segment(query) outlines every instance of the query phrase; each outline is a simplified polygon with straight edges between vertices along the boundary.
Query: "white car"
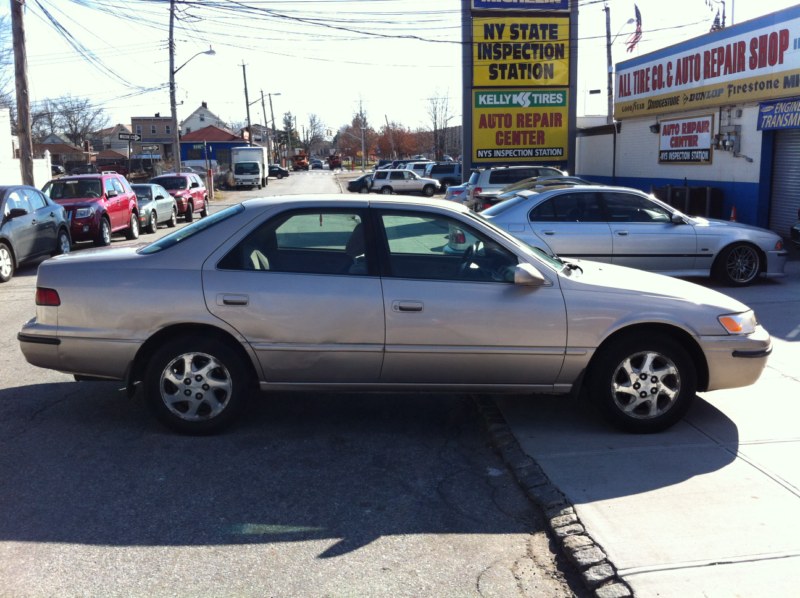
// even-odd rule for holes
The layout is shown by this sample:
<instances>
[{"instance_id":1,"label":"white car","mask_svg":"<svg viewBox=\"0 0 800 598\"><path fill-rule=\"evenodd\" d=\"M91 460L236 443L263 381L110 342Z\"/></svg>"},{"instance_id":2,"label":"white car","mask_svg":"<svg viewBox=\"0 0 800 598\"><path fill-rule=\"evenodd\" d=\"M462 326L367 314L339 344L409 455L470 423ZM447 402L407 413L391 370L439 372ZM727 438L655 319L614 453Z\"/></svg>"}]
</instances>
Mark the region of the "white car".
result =
<instances>
[{"instance_id":1,"label":"white car","mask_svg":"<svg viewBox=\"0 0 800 598\"><path fill-rule=\"evenodd\" d=\"M421 177L413 171L406 169L387 169L374 171L371 190L377 192L384 194L398 193L402 194L413 193L421 193L426 196L430 197L440 189L440 184L438 180Z\"/></svg>"}]
</instances>

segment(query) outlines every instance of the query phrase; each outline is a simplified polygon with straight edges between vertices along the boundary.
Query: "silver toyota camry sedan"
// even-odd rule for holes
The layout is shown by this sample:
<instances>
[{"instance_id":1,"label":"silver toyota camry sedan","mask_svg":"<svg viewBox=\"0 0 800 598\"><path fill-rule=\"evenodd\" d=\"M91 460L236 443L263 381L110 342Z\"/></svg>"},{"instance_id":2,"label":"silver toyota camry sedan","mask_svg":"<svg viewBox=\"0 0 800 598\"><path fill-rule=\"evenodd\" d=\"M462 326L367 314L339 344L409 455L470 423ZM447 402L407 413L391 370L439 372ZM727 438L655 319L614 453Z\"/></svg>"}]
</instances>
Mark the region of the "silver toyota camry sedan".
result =
<instances>
[{"instance_id":1,"label":"silver toyota camry sedan","mask_svg":"<svg viewBox=\"0 0 800 598\"><path fill-rule=\"evenodd\" d=\"M531 245L554 255L582 258L633 267L675 276L713 276L729 286L741 286L753 283L760 275L772 277L783 276L788 253L780 236L769 230L734 222L687 216L653 197L631 188L598 186L568 186L548 189L540 192L521 191L515 196L480 213L496 225Z\"/></svg>"},{"instance_id":2,"label":"silver toyota camry sedan","mask_svg":"<svg viewBox=\"0 0 800 598\"><path fill-rule=\"evenodd\" d=\"M771 350L771 339L747 306L720 293L687 282L607 264L556 259L526 245L461 206L441 200L337 195L256 199L232 206L141 247L107 248L52 258L39 265L35 317L24 325L18 337L23 354L34 365L74 374L78 380L123 380L132 394L138 387L161 422L178 431L197 434L217 431L234 421L254 391L298 389L540 393L565 394L585 389L610 421L629 431L647 432L665 429L683 416L697 392L750 385L759 378Z\"/></svg>"}]
</instances>

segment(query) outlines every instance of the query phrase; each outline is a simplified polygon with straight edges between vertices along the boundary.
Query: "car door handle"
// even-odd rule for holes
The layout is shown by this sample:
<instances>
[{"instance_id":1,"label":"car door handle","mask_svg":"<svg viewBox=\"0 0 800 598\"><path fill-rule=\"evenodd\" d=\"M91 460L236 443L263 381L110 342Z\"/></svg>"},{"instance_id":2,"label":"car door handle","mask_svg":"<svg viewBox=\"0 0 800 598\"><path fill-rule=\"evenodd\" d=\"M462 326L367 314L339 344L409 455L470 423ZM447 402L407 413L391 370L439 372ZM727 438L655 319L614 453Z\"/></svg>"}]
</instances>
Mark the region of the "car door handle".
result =
<instances>
[{"instance_id":1,"label":"car door handle","mask_svg":"<svg viewBox=\"0 0 800 598\"><path fill-rule=\"evenodd\" d=\"M555 231L551 230L545 230L541 232L546 235L551 236L555 234Z\"/></svg>"},{"instance_id":2,"label":"car door handle","mask_svg":"<svg viewBox=\"0 0 800 598\"><path fill-rule=\"evenodd\" d=\"M397 300L398 301L393 301L392 306L393 311L398 312L423 312L423 303L419 301Z\"/></svg>"},{"instance_id":3,"label":"car door handle","mask_svg":"<svg viewBox=\"0 0 800 598\"><path fill-rule=\"evenodd\" d=\"M620 236L626 236L629 234L628 231L624 230L619 230L614 232Z\"/></svg>"},{"instance_id":4,"label":"car door handle","mask_svg":"<svg viewBox=\"0 0 800 598\"><path fill-rule=\"evenodd\" d=\"M237 306L243 306L248 305L249 301L249 297L246 295L240 295L224 294L218 297L218 304L224 305Z\"/></svg>"}]
</instances>

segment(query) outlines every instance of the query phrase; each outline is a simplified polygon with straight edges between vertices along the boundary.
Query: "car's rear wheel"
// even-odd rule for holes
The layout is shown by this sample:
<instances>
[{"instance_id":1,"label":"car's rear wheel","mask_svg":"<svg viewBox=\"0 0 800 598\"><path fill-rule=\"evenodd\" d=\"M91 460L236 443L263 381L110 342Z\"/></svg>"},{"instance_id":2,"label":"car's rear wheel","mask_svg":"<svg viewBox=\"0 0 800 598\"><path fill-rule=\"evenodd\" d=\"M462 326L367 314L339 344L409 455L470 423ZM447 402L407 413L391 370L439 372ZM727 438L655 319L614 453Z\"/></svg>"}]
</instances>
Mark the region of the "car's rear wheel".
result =
<instances>
[{"instance_id":1,"label":"car's rear wheel","mask_svg":"<svg viewBox=\"0 0 800 598\"><path fill-rule=\"evenodd\" d=\"M65 229L60 229L58 233L57 238L56 246L52 254L53 255L57 255L68 254L71 249L71 243L69 235Z\"/></svg>"},{"instance_id":2,"label":"car's rear wheel","mask_svg":"<svg viewBox=\"0 0 800 598\"><path fill-rule=\"evenodd\" d=\"M434 186L429 184L430 185L425 185L423 189L423 194L428 197L432 197L433 196L435 192L435 188Z\"/></svg>"},{"instance_id":3,"label":"car's rear wheel","mask_svg":"<svg viewBox=\"0 0 800 598\"><path fill-rule=\"evenodd\" d=\"M191 434L206 434L216 432L231 424L242 409L254 386L251 374L234 347L228 342L215 338L192 334L168 341L155 352L147 364L144 383L145 400L161 422L176 431Z\"/></svg>"},{"instance_id":4,"label":"car's rear wheel","mask_svg":"<svg viewBox=\"0 0 800 598\"><path fill-rule=\"evenodd\" d=\"M208 216L208 199L204 197L203 206L203 207L200 213L201 218L204 218Z\"/></svg>"},{"instance_id":5,"label":"car's rear wheel","mask_svg":"<svg viewBox=\"0 0 800 598\"><path fill-rule=\"evenodd\" d=\"M369 191L368 187L364 186L361 186L358 192L362 194L367 194Z\"/></svg>"},{"instance_id":6,"label":"car's rear wheel","mask_svg":"<svg viewBox=\"0 0 800 598\"><path fill-rule=\"evenodd\" d=\"M111 241L111 228L109 220L105 217L101 217L98 234L98 235L94 242L96 246L106 246L110 245Z\"/></svg>"},{"instance_id":7,"label":"car's rear wheel","mask_svg":"<svg viewBox=\"0 0 800 598\"><path fill-rule=\"evenodd\" d=\"M387 186L385 186L381 188L381 193L384 194L392 194L393 191L391 187Z\"/></svg>"},{"instance_id":8,"label":"car's rear wheel","mask_svg":"<svg viewBox=\"0 0 800 598\"><path fill-rule=\"evenodd\" d=\"M152 210L149 217L147 231L152 234L156 232L157 228L157 215L155 210Z\"/></svg>"},{"instance_id":9,"label":"car's rear wheel","mask_svg":"<svg viewBox=\"0 0 800 598\"><path fill-rule=\"evenodd\" d=\"M167 225L170 229L176 227L177 223L177 207L173 206L171 211L171 215L170 220L167 221Z\"/></svg>"},{"instance_id":10,"label":"car's rear wheel","mask_svg":"<svg viewBox=\"0 0 800 598\"><path fill-rule=\"evenodd\" d=\"M184 215L185 221L188 222L192 222L194 218L194 207L192 203L190 202L187 207L187 209Z\"/></svg>"},{"instance_id":11,"label":"car's rear wheel","mask_svg":"<svg viewBox=\"0 0 800 598\"><path fill-rule=\"evenodd\" d=\"M723 249L715 263L714 270L715 277L721 282L730 286L745 286L752 283L759 275L761 268L761 256L757 248L751 245L743 243L737 243Z\"/></svg>"},{"instance_id":12,"label":"car's rear wheel","mask_svg":"<svg viewBox=\"0 0 800 598\"><path fill-rule=\"evenodd\" d=\"M134 240L139 238L139 218L138 214L132 212L130 216L129 226L126 230L125 235L128 240Z\"/></svg>"},{"instance_id":13,"label":"car's rear wheel","mask_svg":"<svg viewBox=\"0 0 800 598\"><path fill-rule=\"evenodd\" d=\"M592 367L589 378L589 388L606 418L615 425L627 431L642 433L661 431L676 423L687 411L696 393L696 371L689 353L678 343L668 338L649 338L642 336L627 335L604 347Z\"/></svg>"},{"instance_id":14,"label":"car's rear wheel","mask_svg":"<svg viewBox=\"0 0 800 598\"><path fill-rule=\"evenodd\" d=\"M0 243L0 282L8 282L13 276L15 269L14 257L9 246L4 243Z\"/></svg>"}]
</instances>

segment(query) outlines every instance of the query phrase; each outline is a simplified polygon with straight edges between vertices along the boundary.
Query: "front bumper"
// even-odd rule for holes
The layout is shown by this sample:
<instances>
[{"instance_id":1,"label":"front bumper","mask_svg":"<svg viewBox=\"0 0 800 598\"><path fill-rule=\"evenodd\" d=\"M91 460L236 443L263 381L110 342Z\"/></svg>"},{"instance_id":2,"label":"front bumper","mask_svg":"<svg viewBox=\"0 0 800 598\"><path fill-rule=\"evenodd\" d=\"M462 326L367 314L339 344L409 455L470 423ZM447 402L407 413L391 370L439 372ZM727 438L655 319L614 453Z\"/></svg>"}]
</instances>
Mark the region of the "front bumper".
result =
<instances>
[{"instance_id":1,"label":"front bumper","mask_svg":"<svg viewBox=\"0 0 800 598\"><path fill-rule=\"evenodd\" d=\"M772 350L771 336L763 327L758 326L753 334L744 336L720 336L700 337L699 342L707 360L709 376L707 391L748 386L756 382L765 368Z\"/></svg>"},{"instance_id":2,"label":"front bumper","mask_svg":"<svg viewBox=\"0 0 800 598\"><path fill-rule=\"evenodd\" d=\"M70 234L73 242L89 241L96 239L99 234L99 217L96 215L86 218L76 219L70 212L69 216L70 226Z\"/></svg>"}]
</instances>

